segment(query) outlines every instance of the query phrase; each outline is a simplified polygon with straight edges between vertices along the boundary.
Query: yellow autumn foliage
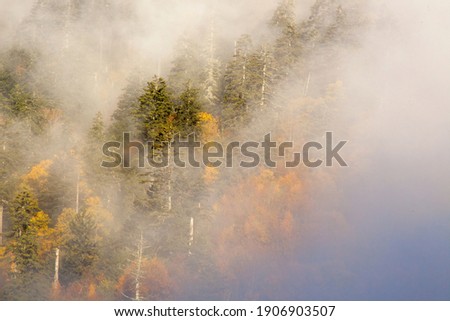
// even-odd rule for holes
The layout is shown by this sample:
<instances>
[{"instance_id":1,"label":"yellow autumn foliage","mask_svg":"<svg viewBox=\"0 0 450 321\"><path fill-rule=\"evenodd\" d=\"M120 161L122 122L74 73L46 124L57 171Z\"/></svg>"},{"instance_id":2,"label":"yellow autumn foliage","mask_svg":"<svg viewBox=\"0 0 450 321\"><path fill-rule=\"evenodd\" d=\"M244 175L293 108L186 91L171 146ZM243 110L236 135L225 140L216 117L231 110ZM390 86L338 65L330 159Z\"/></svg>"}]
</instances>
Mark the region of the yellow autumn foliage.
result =
<instances>
[{"instance_id":1,"label":"yellow autumn foliage","mask_svg":"<svg viewBox=\"0 0 450 321\"><path fill-rule=\"evenodd\" d=\"M57 244L60 245L64 244L70 237L70 229L69 225L71 221L72 221L76 214L75 210L71 208L65 208L58 217L55 229L56 229L57 239Z\"/></svg>"},{"instance_id":2,"label":"yellow autumn foliage","mask_svg":"<svg viewBox=\"0 0 450 321\"><path fill-rule=\"evenodd\" d=\"M200 124L202 135L201 133L201 138L203 142L211 141L215 139L219 136L218 123L218 122L215 118L215 117L208 113L204 112L200 112L199 115Z\"/></svg>"},{"instance_id":3,"label":"yellow autumn foliage","mask_svg":"<svg viewBox=\"0 0 450 321\"><path fill-rule=\"evenodd\" d=\"M40 190L46 185L48 176L49 176L49 169L53 162L52 160L43 160L38 164L32 167L30 171L26 174L22 176L22 182L36 189Z\"/></svg>"},{"instance_id":4,"label":"yellow autumn foliage","mask_svg":"<svg viewBox=\"0 0 450 321\"><path fill-rule=\"evenodd\" d=\"M54 243L54 229L49 227L50 222L50 218L44 211L40 211L34 215L30 220L30 228L35 231L37 238L38 236L39 246L38 254L41 258L47 255L53 249Z\"/></svg>"}]
</instances>

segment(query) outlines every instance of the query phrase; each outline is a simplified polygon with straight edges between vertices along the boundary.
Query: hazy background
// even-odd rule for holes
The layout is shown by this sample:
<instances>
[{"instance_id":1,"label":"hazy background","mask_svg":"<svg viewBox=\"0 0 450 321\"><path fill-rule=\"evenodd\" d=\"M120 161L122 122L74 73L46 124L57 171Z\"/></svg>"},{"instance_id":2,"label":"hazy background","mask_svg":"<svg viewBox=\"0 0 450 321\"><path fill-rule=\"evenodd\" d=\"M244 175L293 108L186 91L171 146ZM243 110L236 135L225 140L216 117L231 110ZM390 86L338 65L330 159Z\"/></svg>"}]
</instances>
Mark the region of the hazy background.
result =
<instances>
[{"instance_id":1,"label":"hazy background","mask_svg":"<svg viewBox=\"0 0 450 321\"><path fill-rule=\"evenodd\" d=\"M306 273L290 283L293 289L301 298L310 299L326 298L391 300L450 299L450 169L450 151L449 147L450 131L450 40L448 36L450 5L444 1L377 1L368 3L372 11L385 13L393 23L373 27L364 38L362 50L350 56L343 66L344 83L349 100L343 111L344 126L348 128L346 154L350 168L335 171L336 186L328 189L318 186L319 210L327 207L336 194L340 197L335 202L337 210L345 217L346 230L327 226L298 251L299 263Z\"/></svg>"},{"instance_id":2,"label":"hazy background","mask_svg":"<svg viewBox=\"0 0 450 321\"><path fill-rule=\"evenodd\" d=\"M310 300L344 299L357 300L391 300L450 299L450 82L450 4L446 1L351 1L361 3L375 20L368 30L362 30L362 46L344 58L339 69L346 97L340 112L340 121L333 126L338 139L350 140L344 149L348 168L323 168L311 171L311 190L307 193L313 199L306 215L314 218L316 229L312 232L306 231L291 251L278 257L271 254L268 265L256 260L248 270L262 280L275 271L281 275L277 292L267 298ZM108 116L112 111L130 70L137 68L144 69L149 78L156 73L168 74L176 40L184 34L207 31L212 11L216 16L222 56L230 56L235 39L242 33L249 33L258 39L263 33L278 1L174 1L134 1L132 6L133 24L124 18L105 24L105 30L116 30L106 35L110 50L106 58L109 70L99 80L93 80L98 63L86 62L88 71L80 77L87 91L79 125L84 128L96 111L101 110ZM17 30L29 14L34 0L15 1L0 0L0 48L17 41ZM91 52L92 56L80 56L79 65L93 57L98 60L98 52L91 49L89 39L96 39L95 30L81 30L74 41L80 52ZM297 1L298 18L307 17L312 1ZM63 81L60 92L54 94L64 99L68 94ZM71 61L61 61L54 68L70 68ZM322 185L321 175L331 177L332 184ZM106 99L100 98L93 89L99 87ZM287 85L286 90L295 92L300 89ZM337 219L329 221L330 215ZM42 48L51 51L55 48Z\"/></svg>"}]
</instances>

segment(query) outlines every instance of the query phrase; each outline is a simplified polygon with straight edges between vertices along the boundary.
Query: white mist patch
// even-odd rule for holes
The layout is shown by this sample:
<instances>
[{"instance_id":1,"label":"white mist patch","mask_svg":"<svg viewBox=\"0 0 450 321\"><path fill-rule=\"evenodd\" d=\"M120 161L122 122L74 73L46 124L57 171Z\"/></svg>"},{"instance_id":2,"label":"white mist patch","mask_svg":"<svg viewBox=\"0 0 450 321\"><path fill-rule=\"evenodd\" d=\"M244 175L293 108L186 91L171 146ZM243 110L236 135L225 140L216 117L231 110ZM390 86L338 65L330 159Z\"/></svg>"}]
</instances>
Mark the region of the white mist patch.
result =
<instances>
[{"instance_id":1,"label":"white mist patch","mask_svg":"<svg viewBox=\"0 0 450 321\"><path fill-rule=\"evenodd\" d=\"M376 24L364 39L362 48L347 59L343 67L344 74L343 81L349 99L342 116L349 135L348 170L335 172L339 195L337 210L344 215L349 229L337 231L326 225L309 244L316 243L309 248L302 247L299 253L300 268L294 273L309 273L313 277L301 276L298 280L296 293L303 299L368 299L385 300L448 299L450 279L448 267L450 263L450 171L448 167L450 160L450 94L448 87L450 80L450 39L446 34L450 26L448 19L450 8L447 2L396 1L383 3L372 2L372 9L385 17L380 24ZM334 194L321 193L318 203L326 203Z\"/></svg>"}]
</instances>

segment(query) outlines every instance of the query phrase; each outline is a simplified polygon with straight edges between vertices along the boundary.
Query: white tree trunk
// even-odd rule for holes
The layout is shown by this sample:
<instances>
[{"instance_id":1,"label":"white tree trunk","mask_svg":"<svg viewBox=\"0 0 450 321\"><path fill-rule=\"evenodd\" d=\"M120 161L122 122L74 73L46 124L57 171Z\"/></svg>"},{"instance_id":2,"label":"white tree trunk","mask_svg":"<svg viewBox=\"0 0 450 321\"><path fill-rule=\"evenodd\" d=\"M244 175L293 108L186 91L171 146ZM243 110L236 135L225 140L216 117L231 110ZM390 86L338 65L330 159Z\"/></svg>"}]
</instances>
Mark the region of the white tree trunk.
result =
<instances>
[{"instance_id":1,"label":"white tree trunk","mask_svg":"<svg viewBox=\"0 0 450 321\"><path fill-rule=\"evenodd\" d=\"M304 96L306 97L308 93L310 81L311 75L310 71L308 74L308 75L304 90Z\"/></svg>"},{"instance_id":2,"label":"white tree trunk","mask_svg":"<svg viewBox=\"0 0 450 321\"><path fill-rule=\"evenodd\" d=\"M141 270L143 255L143 248L144 246L143 233L141 230L140 235L140 239L138 243L137 250L137 262L135 278L135 300L138 301L142 300L140 289Z\"/></svg>"},{"instance_id":3,"label":"white tree trunk","mask_svg":"<svg viewBox=\"0 0 450 321\"><path fill-rule=\"evenodd\" d=\"M167 210L170 211L172 210L172 174L171 157L171 153L172 151L170 146L169 144L168 153L168 180L167 185L168 193L167 206Z\"/></svg>"},{"instance_id":4,"label":"white tree trunk","mask_svg":"<svg viewBox=\"0 0 450 321\"><path fill-rule=\"evenodd\" d=\"M191 250L192 244L193 246L194 236L194 219L192 216L190 219L190 224L189 241L189 255L193 254L192 253Z\"/></svg>"},{"instance_id":5,"label":"white tree trunk","mask_svg":"<svg viewBox=\"0 0 450 321\"><path fill-rule=\"evenodd\" d=\"M53 289L56 290L59 286L59 267L60 249L58 248L56 248L55 253L56 254L55 261L54 279L53 282Z\"/></svg>"},{"instance_id":6,"label":"white tree trunk","mask_svg":"<svg viewBox=\"0 0 450 321\"><path fill-rule=\"evenodd\" d=\"M246 80L246 59L247 57L245 53L244 55L244 59L243 70L242 80L242 84L244 87Z\"/></svg>"},{"instance_id":7,"label":"white tree trunk","mask_svg":"<svg viewBox=\"0 0 450 321\"><path fill-rule=\"evenodd\" d=\"M267 61L266 54L264 51L264 59L263 74L261 92L261 100L260 104L262 108L265 104L266 88L267 64Z\"/></svg>"}]
</instances>

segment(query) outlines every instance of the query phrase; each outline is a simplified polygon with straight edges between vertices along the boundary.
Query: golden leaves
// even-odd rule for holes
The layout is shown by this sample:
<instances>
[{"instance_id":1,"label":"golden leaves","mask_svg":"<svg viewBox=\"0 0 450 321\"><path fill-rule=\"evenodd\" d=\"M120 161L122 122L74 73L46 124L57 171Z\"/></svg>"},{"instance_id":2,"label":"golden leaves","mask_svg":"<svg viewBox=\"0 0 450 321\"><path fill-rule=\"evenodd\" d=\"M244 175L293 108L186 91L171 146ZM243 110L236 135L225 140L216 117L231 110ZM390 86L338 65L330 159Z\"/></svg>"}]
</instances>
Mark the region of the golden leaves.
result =
<instances>
[{"instance_id":1,"label":"golden leaves","mask_svg":"<svg viewBox=\"0 0 450 321\"><path fill-rule=\"evenodd\" d=\"M281 169L271 169L263 168L254 175L229 188L216 207L219 230L217 243L217 263L224 273L231 275L239 272L240 267L244 266L246 262L265 255L269 255L273 251L279 253L285 250L297 241L300 211L300 205L304 200L305 188L300 171Z\"/></svg>"},{"instance_id":2,"label":"golden leaves","mask_svg":"<svg viewBox=\"0 0 450 321\"><path fill-rule=\"evenodd\" d=\"M22 177L22 181L27 185L32 187L36 190L42 190L47 183L47 179L49 175L49 169L53 162L52 160L43 160L38 164L32 167L30 171Z\"/></svg>"},{"instance_id":3,"label":"golden leaves","mask_svg":"<svg viewBox=\"0 0 450 321\"><path fill-rule=\"evenodd\" d=\"M208 141L212 141L218 138L219 134L218 125L218 121L211 114L204 112L200 112L199 115L199 120L201 131L201 137L202 141L206 142Z\"/></svg>"},{"instance_id":4,"label":"golden leaves","mask_svg":"<svg viewBox=\"0 0 450 321\"><path fill-rule=\"evenodd\" d=\"M125 297L134 299L136 295L136 281L139 282L139 297L146 300L161 300L168 299L173 287L167 268L164 262L158 258L155 257L151 259L143 259L140 265L135 262L131 263L119 279L117 286L118 298L123 299ZM138 272L139 271L138 277L136 278Z\"/></svg>"}]
</instances>

